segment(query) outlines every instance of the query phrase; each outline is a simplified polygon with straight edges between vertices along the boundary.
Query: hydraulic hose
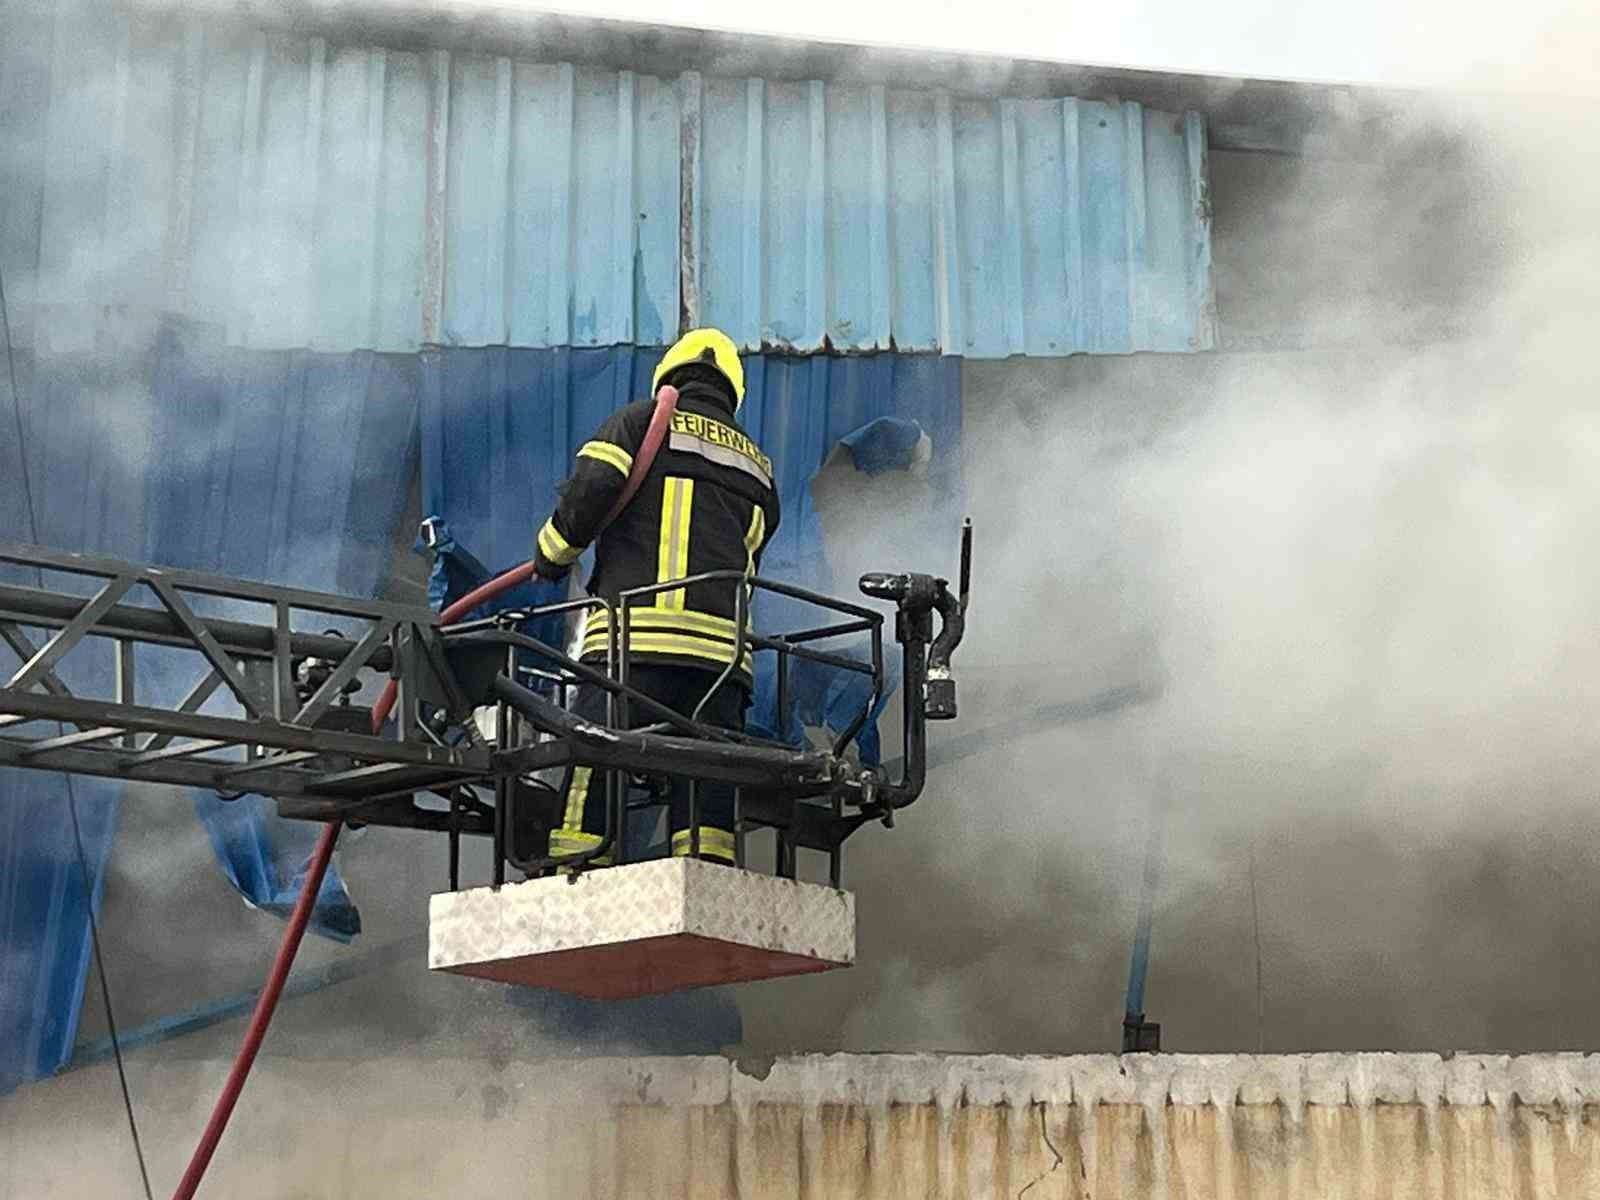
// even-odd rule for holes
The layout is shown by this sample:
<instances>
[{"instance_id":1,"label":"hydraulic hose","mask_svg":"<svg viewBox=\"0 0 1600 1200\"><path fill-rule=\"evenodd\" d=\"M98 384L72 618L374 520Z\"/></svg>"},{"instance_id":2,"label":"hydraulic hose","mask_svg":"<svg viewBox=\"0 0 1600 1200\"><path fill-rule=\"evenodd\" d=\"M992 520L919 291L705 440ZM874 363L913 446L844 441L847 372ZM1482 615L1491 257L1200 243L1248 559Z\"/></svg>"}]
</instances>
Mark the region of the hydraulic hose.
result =
<instances>
[{"instance_id":1,"label":"hydraulic hose","mask_svg":"<svg viewBox=\"0 0 1600 1200\"><path fill-rule=\"evenodd\" d=\"M262 1043L306 929L332 857L341 824L331 821L320 835L309 862L305 879L238 1053L191 1160L173 1195L173 1200L192 1200L226 1127ZM638 491L664 439L679 397L676 388L664 385L657 393L652 420L624 488L599 528L609 525ZM446 608L441 614L441 626L451 625L488 600L531 579L535 564L530 561L485 583ZM391 679L374 705L371 731L380 734L399 693L396 681Z\"/></svg>"}]
</instances>

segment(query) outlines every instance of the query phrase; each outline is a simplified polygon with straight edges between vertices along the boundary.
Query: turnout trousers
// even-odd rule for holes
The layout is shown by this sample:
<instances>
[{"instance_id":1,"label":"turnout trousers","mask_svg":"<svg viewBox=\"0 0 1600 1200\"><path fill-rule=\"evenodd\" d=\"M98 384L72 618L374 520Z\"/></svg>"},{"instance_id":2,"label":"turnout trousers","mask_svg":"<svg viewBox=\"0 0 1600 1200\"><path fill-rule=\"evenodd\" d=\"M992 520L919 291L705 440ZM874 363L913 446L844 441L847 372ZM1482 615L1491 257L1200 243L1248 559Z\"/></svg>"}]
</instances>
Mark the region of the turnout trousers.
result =
<instances>
[{"instance_id":1,"label":"turnout trousers","mask_svg":"<svg viewBox=\"0 0 1600 1200\"><path fill-rule=\"evenodd\" d=\"M561 826L551 834L551 852L566 855L592 848L602 840L606 825L605 774L585 766L569 767L565 776ZM630 686L685 717L691 716L721 672L680 666L639 664L630 668ZM700 816L699 851L701 856L730 864L734 863L734 785L701 779L697 784ZM706 704L699 718L706 725L742 732L751 696L741 680L729 679ZM670 779L669 815L673 856L687 856L690 852L690 780L675 776ZM572 712L588 720L603 724L607 716L607 692L594 684L578 686ZM657 718L643 711L637 703L629 705L627 727L634 728L657 723Z\"/></svg>"}]
</instances>

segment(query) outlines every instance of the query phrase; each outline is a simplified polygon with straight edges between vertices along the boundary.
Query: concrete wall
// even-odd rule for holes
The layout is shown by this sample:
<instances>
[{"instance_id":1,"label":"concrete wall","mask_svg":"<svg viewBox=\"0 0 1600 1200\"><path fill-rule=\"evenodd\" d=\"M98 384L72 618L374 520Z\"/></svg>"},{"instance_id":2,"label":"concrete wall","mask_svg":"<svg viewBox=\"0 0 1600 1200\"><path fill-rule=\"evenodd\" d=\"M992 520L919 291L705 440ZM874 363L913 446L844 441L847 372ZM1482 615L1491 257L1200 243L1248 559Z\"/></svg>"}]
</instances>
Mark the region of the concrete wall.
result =
<instances>
[{"instance_id":1,"label":"concrete wall","mask_svg":"<svg viewBox=\"0 0 1600 1200\"><path fill-rule=\"evenodd\" d=\"M523 1061L489 1070L480 1063L441 1059L422 1072L403 1054L346 1064L271 1059L252 1081L204 1193L244 1200L296 1197L428 1197L493 1193L538 1197L694 1197L698 1200L836 1197L1069 1197L1225 1200L1248 1197L1467 1200L1538 1199L1600 1195L1600 1056L1456 1057L1375 1054L1290 1057L1218 1056L1007 1058L817 1056L742 1066L721 1058ZM0 1104L0 1198L135 1197L139 1186L129 1155L87 1147L82 1127L116 1128L114 1087L88 1071L34 1087ZM209 1061L163 1063L154 1076L168 1095L195 1099L145 1107L144 1128L157 1193L174 1181L225 1064Z\"/></svg>"}]
</instances>

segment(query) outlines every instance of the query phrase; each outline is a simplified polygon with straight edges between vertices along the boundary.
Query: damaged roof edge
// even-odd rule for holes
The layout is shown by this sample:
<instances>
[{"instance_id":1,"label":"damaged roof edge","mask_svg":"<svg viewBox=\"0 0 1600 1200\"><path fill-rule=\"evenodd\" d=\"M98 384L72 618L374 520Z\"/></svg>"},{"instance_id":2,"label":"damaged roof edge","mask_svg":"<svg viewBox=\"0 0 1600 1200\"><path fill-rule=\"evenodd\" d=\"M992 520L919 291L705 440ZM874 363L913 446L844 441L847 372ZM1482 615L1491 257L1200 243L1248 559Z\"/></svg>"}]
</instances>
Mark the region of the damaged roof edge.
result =
<instances>
[{"instance_id":1,"label":"damaged roof edge","mask_svg":"<svg viewBox=\"0 0 1600 1200\"><path fill-rule=\"evenodd\" d=\"M1072 96L1084 99L1131 101L1166 111L1195 110L1207 116L1212 149L1343 157L1367 143L1366 135L1419 98L1420 92L1360 85L1305 83L1013 59L951 51L870 46L652 24L505 8L482 3L449 6L418 0L211 0L209 12L253 25L362 44L381 43L396 49L438 49L670 74L693 70L713 75L949 91L955 97L1031 99ZM192 0L142 0L137 7L143 13L192 11Z\"/></svg>"}]
</instances>

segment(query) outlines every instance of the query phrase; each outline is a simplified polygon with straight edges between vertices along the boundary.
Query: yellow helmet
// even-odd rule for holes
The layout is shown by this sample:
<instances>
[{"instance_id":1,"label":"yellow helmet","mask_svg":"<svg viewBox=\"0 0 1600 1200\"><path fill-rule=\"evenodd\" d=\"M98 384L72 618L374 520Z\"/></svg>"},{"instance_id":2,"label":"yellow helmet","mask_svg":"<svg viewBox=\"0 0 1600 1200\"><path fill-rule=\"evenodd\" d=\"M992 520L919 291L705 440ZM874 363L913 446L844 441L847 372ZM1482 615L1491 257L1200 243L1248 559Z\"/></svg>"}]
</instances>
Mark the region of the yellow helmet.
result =
<instances>
[{"instance_id":1,"label":"yellow helmet","mask_svg":"<svg viewBox=\"0 0 1600 1200\"><path fill-rule=\"evenodd\" d=\"M734 391L737 409L742 403L745 393L743 368L734 342L722 331L712 328L693 329L682 336L664 355L655 369L652 381L652 392L658 390L664 377L675 368L702 361L712 366L726 378Z\"/></svg>"}]
</instances>

